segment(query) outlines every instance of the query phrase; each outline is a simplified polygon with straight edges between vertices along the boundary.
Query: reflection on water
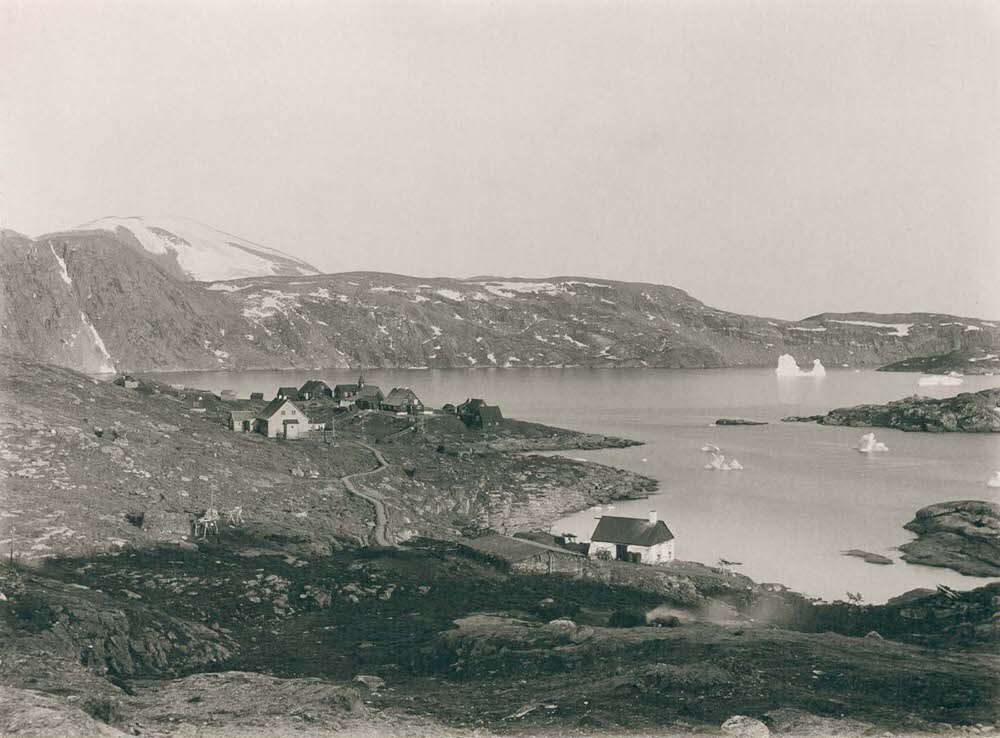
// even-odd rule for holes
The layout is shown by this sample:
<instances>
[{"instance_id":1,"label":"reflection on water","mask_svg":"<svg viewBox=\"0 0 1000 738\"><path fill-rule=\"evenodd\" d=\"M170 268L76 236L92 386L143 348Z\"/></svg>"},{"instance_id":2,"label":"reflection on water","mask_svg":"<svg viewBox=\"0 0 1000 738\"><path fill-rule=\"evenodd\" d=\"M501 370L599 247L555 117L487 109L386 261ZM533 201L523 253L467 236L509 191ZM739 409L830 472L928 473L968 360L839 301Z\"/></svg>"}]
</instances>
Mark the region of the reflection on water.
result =
<instances>
[{"instance_id":1,"label":"reflection on water","mask_svg":"<svg viewBox=\"0 0 1000 738\"><path fill-rule=\"evenodd\" d=\"M661 492L649 500L616 503L614 514L643 516L655 508L676 534L678 557L714 564L719 558L744 562L740 570L760 581L777 581L814 596L843 599L845 590L858 591L874 603L911 588L942 583L965 590L985 582L945 570L903 564L894 548L913 537L901 527L924 505L952 499L1000 499L1000 491L986 488L986 481L1000 466L1000 437L984 435L904 433L887 429L877 432L891 450L880 454L859 454L855 448L863 430L779 423L781 416L818 414L842 406L896 399L915 393L939 397L1000 385L1000 377L968 377L962 387L919 387L917 375L831 369L825 378L778 379L771 370L658 371L650 370L525 369L521 370L375 370L366 372L366 381L383 387L410 386L432 407L477 396L500 404L506 416L644 440L645 447L570 454L648 474L660 480ZM242 397L256 390L272 396L277 387L320 377L330 384L355 381L358 372L319 369L315 371L169 374L161 379L217 391L231 387ZM705 471L702 444L716 443L728 458L737 458L746 469L738 472ZM553 527L588 538L601 511L582 511ZM856 547L898 559L893 566L876 566L840 553ZM710 423L724 416L770 421L767 426L715 427Z\"/></svg>"}]
</instances>

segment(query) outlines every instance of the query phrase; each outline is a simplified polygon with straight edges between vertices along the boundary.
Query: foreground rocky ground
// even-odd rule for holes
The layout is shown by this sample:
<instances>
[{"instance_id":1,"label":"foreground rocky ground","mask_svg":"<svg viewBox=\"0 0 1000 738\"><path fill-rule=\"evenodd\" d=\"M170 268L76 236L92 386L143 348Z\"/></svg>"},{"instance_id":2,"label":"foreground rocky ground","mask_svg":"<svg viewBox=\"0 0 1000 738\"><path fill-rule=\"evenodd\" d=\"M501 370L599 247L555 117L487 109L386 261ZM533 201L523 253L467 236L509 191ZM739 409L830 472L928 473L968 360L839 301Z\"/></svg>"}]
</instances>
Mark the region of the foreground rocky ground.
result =
<instances>
[{"instance_id":1,"label":"foreground rocky ground","mask_svg":"<svg viewBox=\"0 0 1000 738\"><path fill-rule=\"evenodd\" d=\"M783 419L790 422L817 422L823 425L862 427L887 427L907 431L944 432L1000 432L1000 387L971 393L964 393L943 399L913 396L894 401L883 405L870 404L832 410L827 415L802 417L794 416Z\"/></svg>"},{"instance_id":2,"label":"foreground rocky ground","mask_svg":"<svg viewBox=\"0 0 1000 738\"><path fill-rule=\"evenodd\" d=\"M0 577L0 735L301 736L443 736L607 734L658 735L725 734L854 735L925 732L989 733L1000 721L1000 588L983 588L956 598L922 591L884 606L825 605L721 569L686 562L650 567L598 561L579 577L519 573L456 545L457 538L486 529L514 531L599 501L648 494L655 482L598 465L526 455L525 451L628 443L512 421L490 435L470 431L449 416L415 421L378 414L342 418L336 443L271 441L224 430L225 405L202 393L178 393L150 384L131 391L95 383L81 375L7 358L0 360L4 467L0 530L8 558ZM207 506L243 508L245 523L222 524L219 535L193 541L189 520ZM384 505L391 547L373 547L373 498ZM378 467L370 447L386 459L387 468L354 480L363 498L344 489L342 477Z\"/></svg>"}]
</instances>

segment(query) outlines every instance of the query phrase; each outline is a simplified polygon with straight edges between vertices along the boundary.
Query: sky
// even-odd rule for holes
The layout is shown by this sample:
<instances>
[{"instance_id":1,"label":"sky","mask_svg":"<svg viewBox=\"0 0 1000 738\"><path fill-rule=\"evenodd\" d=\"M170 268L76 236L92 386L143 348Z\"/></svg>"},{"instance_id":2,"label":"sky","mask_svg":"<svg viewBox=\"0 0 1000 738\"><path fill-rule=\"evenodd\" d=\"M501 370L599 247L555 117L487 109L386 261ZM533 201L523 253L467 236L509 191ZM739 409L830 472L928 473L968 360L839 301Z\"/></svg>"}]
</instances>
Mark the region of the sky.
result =
<instances>
[{"instance_id":1,"label":"sky","mask_svg":"<svg viewBox=\"0 0 1000 738\"><path fill-rule=\"evenodd\" d=\"M34 236L110 215L180 214L295 255L328 272L366 270L425 276L582 276L671 284L718 308L793 319L825 311L932 311L1000 319L1000 2L959 0L490 0L196 0L0 0L0 216L4 226Z\"/></svg>"}]
</instances>

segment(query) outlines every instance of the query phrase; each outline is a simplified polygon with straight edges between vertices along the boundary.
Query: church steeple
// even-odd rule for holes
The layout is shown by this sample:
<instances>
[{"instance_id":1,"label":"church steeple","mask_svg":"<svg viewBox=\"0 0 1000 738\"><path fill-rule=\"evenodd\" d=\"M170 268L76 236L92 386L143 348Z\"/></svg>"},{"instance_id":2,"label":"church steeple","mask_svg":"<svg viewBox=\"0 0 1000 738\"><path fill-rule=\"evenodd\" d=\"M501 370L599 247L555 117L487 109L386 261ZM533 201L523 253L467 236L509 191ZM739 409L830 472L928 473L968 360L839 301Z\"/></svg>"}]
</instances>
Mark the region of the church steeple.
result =
<instances>
[{"instance_id":1,"label":"church steeple","mask_svg":"<svg viewBox=\"0 0 1000 738\"><path fill-rule=\"evenodd\" d=\"M359 376L357 383L359 390L365 387L365 380L364 375L362 370Z\"/></svg>"}]
</instances>

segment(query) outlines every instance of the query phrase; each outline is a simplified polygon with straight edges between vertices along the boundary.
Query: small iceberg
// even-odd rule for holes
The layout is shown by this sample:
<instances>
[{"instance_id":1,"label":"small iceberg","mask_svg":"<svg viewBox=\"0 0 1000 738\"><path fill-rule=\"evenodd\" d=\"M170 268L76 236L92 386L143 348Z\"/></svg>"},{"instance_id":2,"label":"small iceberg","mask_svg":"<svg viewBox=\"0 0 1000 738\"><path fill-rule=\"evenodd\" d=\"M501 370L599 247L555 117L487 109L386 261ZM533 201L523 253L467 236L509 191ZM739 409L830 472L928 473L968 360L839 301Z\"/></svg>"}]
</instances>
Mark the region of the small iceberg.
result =
<instances>
[{"instance_id":1,"label":"small iceberg","mask_svg":"<svg viewBox=\"0 0 1000 738\"><path fill-rule=\"evenodd\" d=\"M963 384L964 380L962 376L953 372L947 375L928 375L920 377L918 381L918 386L957 386Z\"/></svg>"},{"instance_id":2,"label":"small iceberg","mask_svg":"<svg viewBox=\"0 0 1000 738\"><path fill-rule=\"evenodd\" d=\"M790 377L808 377L821 378L826 376L826 370L819 359L813 360L813 369L806 371L800 369L794 357L789 354L784 354L779 357L777 369L775 371L776 375L783 378Z\"/></svg>"},{"instance_id":3,"label":"small iceberg","mask_svg":"<svg viewBox=\"0 0 1000 738\"><path fill-rule=\"evenodd\" d=\"M1000 488L1000 471L995 471L992 477L985 483L988 488Z\"/></svg>"},{"instance_id":4,"label":"small iceberg","mask_svg":"<svg viewBox=\"0 0 1000 738\"><path fill-rule=\"evenodd\" d=\"M744 468L737 460L726 461L726 457L720 453L711 452L709 462L703 467L707 470L725 471L742 470Z\"/></svg>"},{"instance_id":5,"label":"small iceberg","mask_svg":"<svg viewBox=\"0 0 1000 738\"><path fill-rule=\"evenodd\" d=\"M722 450L717 446L713 444L707 443L702 446L700 450L703 452L712 453L718 453Z\"/></svg>"},{"instance_id":6,"label":"small iceberg","mask_svg":"<svg viewBox=\"0 0 1000 738\"><path fill-rule=\"evenodd\" d=\"M857 450L862 453L884 452L889 450L885 444L877 441L874 433L870 432L861 436L857 446Z\"/></svg>"}]
</instances>

